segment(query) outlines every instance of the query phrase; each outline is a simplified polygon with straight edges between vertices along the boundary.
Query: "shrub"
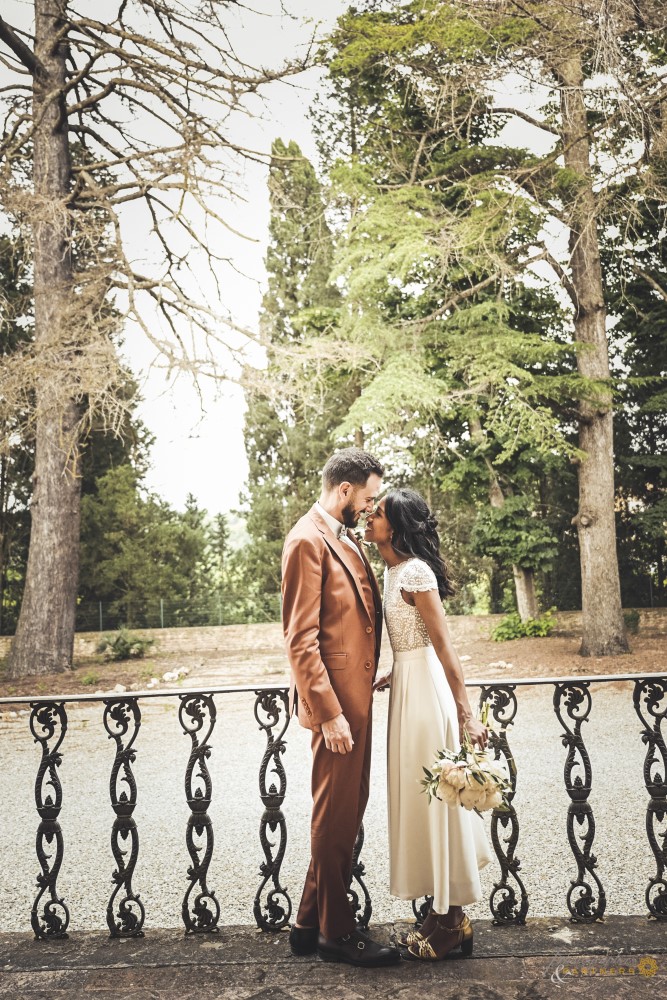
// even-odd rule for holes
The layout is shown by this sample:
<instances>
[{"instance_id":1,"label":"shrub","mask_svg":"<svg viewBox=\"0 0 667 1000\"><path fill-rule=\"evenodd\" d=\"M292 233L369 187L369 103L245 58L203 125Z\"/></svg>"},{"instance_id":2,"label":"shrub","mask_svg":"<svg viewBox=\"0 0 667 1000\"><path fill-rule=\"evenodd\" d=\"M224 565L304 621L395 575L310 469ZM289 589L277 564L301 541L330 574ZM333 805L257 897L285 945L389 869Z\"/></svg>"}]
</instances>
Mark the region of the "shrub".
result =
<instances>
[{"instance_id":1,"label":"shrub","mask_svg":"<svg viewBox=\"0 0 667 1000\"><path fill-rule=\"evenodd\" d=\"M99 675L93 671L90 671L81 677L81 684L85 686L92 686L99 683Z\"/></svg>"},{"instance_id":2,"label":"shrub","mask_svg":"<svg viewBox=\"0 0 667 1000\"><path fill-rule=\"evenodd\" d=\"M522 622L517 612L506 615L494 629L491 634L491 639L497 642L506 641L528 636L533 637L545 637L549 635L556 624L556 619L553 614L553 608L545 612L537 618L531 618L526 621Z\"/></svg>"},{"instance_id":3,"label":"shrub","mask_svg":"<svg viewBox=\"0 0 667 1000\"><path fill-rule=\"evenodd\" d=\"M640 617L640 613L637 609L633 609L624 612L624 620L626 628L631 634L635 635L639 632Z\"/></svg>"},{"instance_id":4,"label":"shrub","mask_svg":"<svg viewBox=\"0 0 667 1000\"><path fill-rule=\"evenodd\" d=\"M155 640L140 637L131 633L125 629L120 629L117 633L104 635L97 646L97 652L103 654L106 660L122 661L132 658L143 658L148 650L154 645Z\"/></svg>"}]
</instances>

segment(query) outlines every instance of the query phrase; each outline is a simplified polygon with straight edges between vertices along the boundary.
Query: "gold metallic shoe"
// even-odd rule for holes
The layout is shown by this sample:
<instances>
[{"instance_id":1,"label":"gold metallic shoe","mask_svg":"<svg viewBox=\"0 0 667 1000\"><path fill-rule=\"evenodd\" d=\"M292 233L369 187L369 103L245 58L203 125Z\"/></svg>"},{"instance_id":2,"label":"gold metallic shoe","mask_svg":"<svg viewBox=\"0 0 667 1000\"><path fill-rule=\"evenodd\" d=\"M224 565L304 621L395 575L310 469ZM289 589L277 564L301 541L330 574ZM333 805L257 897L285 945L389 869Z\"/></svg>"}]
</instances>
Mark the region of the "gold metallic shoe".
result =
<instances>
[{"instance_id":1,"label":"gold metallic shoe","mask_svg":"<svg viewBox=\"0 0 667 1000\"><path fill-rule=\"evenodd\" d=\"M427 937L415 941L408 949L408 953L414 958L427 961L437 961L443 959L455 949L460 947L462 955L471 958L473 950L473 927L465 913L460 923L454 927L448 927L442 921L443 917L436 917L435 927Z\"/></svg>"},{"instance_id":2,"label":"gold metallic shoe","mask_svg":"<svg viewBox=\"0 0 667 1000\"><path fill-rule=\"evenodd\" d=\"M397 942L400 946L408 949L419 942L425 940L436 927L437 916L431 908L423 923L418 928L409 931L405 934L397 938Z\"/></svg>"}]
</instances>

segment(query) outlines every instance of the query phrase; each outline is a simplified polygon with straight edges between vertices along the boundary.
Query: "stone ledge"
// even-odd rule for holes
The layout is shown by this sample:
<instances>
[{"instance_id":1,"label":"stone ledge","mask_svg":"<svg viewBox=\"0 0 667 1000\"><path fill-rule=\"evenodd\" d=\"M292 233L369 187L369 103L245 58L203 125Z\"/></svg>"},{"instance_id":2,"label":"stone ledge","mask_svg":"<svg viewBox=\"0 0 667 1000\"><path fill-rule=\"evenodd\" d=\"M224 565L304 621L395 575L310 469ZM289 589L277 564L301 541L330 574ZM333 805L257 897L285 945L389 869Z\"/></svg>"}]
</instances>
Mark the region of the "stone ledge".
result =
<instances>
[{"instance_id":1,"label":"stone ledge","mask_svg":"<svg viewBox=\"0 0 667 1000\"><path fill-rule=\"evenodd\" d=\"M562 918L533 918L523 927L494 927L490 921L475 921L475 953L470 961L459 958L433 963L405 961L390 969L363 970L320 962L316 957L292 958L286 933L264 934L251 927L223 927L219 934L185 937L179 929L148 929L145 939L111 940L104 932L75 932L65 941L36 942L30 934L0 934L0 997L15 1000L79 1000L84 994L91 1000L234 1000L420 1000L544 1000L583 995L592 1000L664 996L667 977L667 938L665 925L642 918L611 916L603 923L577 926ZM387 942L400 925L374 925L372 935Z\"/></svg>"},{"instance_id":2,"label":"stone ledge","mask_svg":"<svg viewBox=\"0 0 667 1000\"><path fill-rule=\"evenodd\" d=\"M295 959L290 952L287 932L264 933L251 926L224 926L215 934L186 935L178 928L147 928L144 938L112 939L104 931L72 932L67 939L59 941L36 941L31 933L0 933L0 969L7 972L131 967L135 966L240 965L266 962L286 964L298 969L317 961L311 958ZM642 917L613 915L593 924L574 924L564 918L529 918L524 926L494 926L491 920L475 920L474 959L510 959L534 957L619 956L667 955L667 924ZM371 924L370 933L376 940L388 943L409 924ZM667 957L661 974L667 976Z\"/></svg>"}]
</instances>

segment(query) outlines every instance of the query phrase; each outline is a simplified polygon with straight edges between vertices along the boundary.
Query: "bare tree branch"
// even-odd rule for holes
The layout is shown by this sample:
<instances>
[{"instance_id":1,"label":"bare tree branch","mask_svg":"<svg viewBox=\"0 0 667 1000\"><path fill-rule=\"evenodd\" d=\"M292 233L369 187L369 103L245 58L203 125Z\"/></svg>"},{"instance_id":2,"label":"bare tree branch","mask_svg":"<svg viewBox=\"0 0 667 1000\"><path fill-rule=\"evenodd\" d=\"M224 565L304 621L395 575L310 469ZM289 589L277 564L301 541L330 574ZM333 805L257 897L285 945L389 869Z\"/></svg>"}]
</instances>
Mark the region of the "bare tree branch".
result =
<instances>
[{"instance_id":1,"label":"bare tree branch","mask_svg":"<svg viewBox=\"0 0 667 1000\"><path fill-rule=\"evenodd\" d=\"M650 275L644 270L633 260L631 264L633 272L640 277L667 303L667 290L661 285Z\"/></svg>"},{"instance_id":2,"label":"bare tree branch","mask_svg":"<svg viewBox=\"0 0 667 1000\"><path fill-rule=\"evenodd\" d=\"M485 112L492 115L507 115L517 117L525 121L534 127L550 133L556 136L560 135L559 129L535 118L526 112L520 109L508 107L508 108L492 106Z\"/></svg>"},{"instance_id":3,"label":"bare tree branch","mask_svg":"<svg viewBox=\"0 0 667 1000\"><path fill-rule=\"evenodd\" d=\"M42 63L35 54L18 36L14 28L10 25L0 16L0 37L16 56L27 70L35 77L45 78L48 74L46 69Z\"/></svg>"}]
</instances>

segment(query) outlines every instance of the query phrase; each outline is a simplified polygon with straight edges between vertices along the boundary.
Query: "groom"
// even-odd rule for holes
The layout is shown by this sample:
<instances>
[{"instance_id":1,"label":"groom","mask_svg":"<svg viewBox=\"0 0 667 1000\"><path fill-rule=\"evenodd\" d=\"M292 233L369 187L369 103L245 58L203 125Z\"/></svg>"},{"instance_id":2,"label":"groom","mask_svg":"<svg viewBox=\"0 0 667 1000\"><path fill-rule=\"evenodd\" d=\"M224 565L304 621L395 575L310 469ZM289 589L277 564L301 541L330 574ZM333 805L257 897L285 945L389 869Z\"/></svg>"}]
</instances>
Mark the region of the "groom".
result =
<instances>
[{"instance_id":1,"label":"groom","mask_svg":"<svg viewBox=\"0 0 667 1000\"><path fill-rule=\"evenodd\" d=\"M296 921L289 938L294 955L318 954L321 960L370 967L395 964L401 958L397 950L379 945L357 929L347 894L351 874L353 849L368 798L371 742L371 709L374 677L379 656L382 623L380 595L375 577L356 537L347 530L355 527L362 513L371 513L381 486L383 468L370 454L352 447L331 455L323 470L321 499L297 523L285 541L282 566L283 626L292 674L290 703L295 706L300 724L312 731L312 781L311 860Z\"/></svg>"}]
</instances>

